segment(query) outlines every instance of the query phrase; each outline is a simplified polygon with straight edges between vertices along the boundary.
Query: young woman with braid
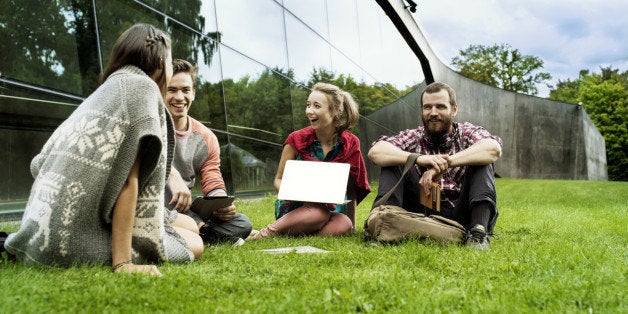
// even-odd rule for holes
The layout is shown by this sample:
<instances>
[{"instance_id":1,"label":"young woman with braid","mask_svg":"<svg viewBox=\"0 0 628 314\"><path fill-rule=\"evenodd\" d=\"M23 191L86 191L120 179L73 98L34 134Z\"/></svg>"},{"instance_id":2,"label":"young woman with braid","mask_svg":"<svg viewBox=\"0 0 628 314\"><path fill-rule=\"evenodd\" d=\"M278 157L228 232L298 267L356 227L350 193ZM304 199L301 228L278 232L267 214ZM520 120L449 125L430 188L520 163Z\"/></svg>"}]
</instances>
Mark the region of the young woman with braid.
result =
<instances>
[{"instance_id":1,"label":"young woman with braid","mask_svg":"<svg viewBox=\"0 0 628 314\"><path fill-rule=\"evenodd\" d=\"M351 201L347 204L331 204L277 201L276 208L276 221L248 238L253 239L277 235L317 235L334 236L348 234L354 230L355 224L355 208L370 191L364 160L361 153L359 139L346 129L358 123L359 115L357 105L350 94L333 85L324 83L317 83L313 87L306 104L305 113L310 123L308 127L292 132L285 141L277 173L274 182L274 187L279 190L286 161L294 159L301 160L327 162L341 162L350 164L350 175L347 192L348 197Z\"/></svg>"},{"instance_id":2,"label":"young woman with braid","mask_svg":"<svg viewBox=\"0 0 628 314\"><path fill-rule=\"evenodd\" d=\"M113 47L110 60L102 76L103 82L54 132L41 151L31 162L31 171L35 179L19 230L9 235L5 245L8 252L24 263L66 267L78 264L110 264L114 272L132 272L161 275L154 262L189 262L200 257L203 251L203 244L193 220L170 215L164 209L164 187L172 159L174 132L171 119L164 105L163 98L172 75L170 40L166 33L150 25L137 23L122 34Z\"/></svg>"}]
</instances>

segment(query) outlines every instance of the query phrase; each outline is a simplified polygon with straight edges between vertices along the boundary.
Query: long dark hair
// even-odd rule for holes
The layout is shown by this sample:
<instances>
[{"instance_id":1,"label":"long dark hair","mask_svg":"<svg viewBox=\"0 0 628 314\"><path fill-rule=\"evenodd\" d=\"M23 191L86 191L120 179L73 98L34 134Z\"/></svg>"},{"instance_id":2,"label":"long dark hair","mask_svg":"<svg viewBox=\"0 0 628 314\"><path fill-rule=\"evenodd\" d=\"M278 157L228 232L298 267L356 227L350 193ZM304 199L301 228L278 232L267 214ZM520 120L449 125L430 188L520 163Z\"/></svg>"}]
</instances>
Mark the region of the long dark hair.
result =
<instances>
[{"instance_id":1,"label":"long dark hair","mask_svg":"<svg viewBox=\"0 0 628 314\"><path fill-rule=\"evenodd\" d=\"M133 65L139 68L149 76L154 79L164 95L167 87L167 81L166 74L164 70L165 63L170 52L171 42L170 37L163 31L149 24L138 23L134 25L121 34L114 45L112 49L109 61L100 78L101 84L114 72L126 65ZM157 77L153 77L157 71L160 71Z\"/></svg>"}]
</instances>

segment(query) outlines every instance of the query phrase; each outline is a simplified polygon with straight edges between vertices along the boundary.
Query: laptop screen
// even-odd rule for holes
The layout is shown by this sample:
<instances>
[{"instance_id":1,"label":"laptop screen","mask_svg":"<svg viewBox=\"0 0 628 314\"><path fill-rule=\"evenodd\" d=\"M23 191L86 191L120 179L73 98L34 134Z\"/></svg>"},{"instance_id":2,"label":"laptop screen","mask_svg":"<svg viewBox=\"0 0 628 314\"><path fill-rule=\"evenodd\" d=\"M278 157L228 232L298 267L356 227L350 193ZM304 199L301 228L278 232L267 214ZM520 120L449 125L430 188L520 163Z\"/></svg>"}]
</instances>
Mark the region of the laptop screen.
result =
<instances>
[{"instance_id":1,"label":"laptop screen","mask_svg":"<svg viewBox=\"0 0 628 314\"><path fill-rule=\"evenodd\" d=\"M325 203L342 204L346 202L346 191L350 167L349 163L322 162L295 160L288 160L285 166L278 195L278 199L296 201Z\"/></svg>"}]
</instances>

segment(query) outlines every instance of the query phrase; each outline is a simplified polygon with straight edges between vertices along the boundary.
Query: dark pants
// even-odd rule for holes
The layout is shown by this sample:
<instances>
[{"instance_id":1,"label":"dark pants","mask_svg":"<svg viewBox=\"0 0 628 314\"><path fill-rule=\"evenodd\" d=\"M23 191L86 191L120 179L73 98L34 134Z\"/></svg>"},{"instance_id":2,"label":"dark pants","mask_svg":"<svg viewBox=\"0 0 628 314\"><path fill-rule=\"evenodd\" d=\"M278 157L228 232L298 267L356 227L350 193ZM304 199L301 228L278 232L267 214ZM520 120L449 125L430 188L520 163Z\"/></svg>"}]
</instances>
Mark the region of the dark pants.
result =
<instances>
[{"instance_id":1,"label":"dark pants","mask_svg":"<svg viewBox=\"0 0 628 314\"><path fill-rule=\"evenodd\" d=\"M252 230L252 225L248 217L241 213L237 213L233 219L226 221L221 221L217 219L212 219L211 221L212 229L222 235L229 237L239 237L245 239L249 235ZM203 221L197 214L190 210L185 214L191 217L195 220L197 224Z\"/></svg>"},{"instance_id":2,"label":"dark pants","mask_svg":"<svg viewBox=\"0 0 628 314\"><path fill-rule=\"evenodd\" d=\"M468 229L470 227L472 211L475 205L485 202L489 205L491 213L487 229L488 233L492 233L495 224L498 216L496 204L496 193L493 164L482 166L468 166L463 179L463 183L456 206L452 206L448 201L441 201L441 211L437 212L422 206L419 201L419 191L420 187L419 182L420 176L414 167L407 173L402 182L392 194L387 202L388 205L399 206L410 212L425 213L426 215L437 214L454 220L460 223ZM400 177L403 169L403 165L381 168L378 193L375 202L385 194L396 184Z\"/></svg>"},{"instance_id":3,"label":"dark pants","mask_svg":"<svg viewBox=\"0 0 628 314\"><path fill-rule=\"evenodd\" d=\"M223 221L216 219L211 220L211 225L212 229L222 235L229 237L235 237L246 238L252 230L252 224L249 218L245 215L237 212L233 219L227 221ZM197 225L201 222L206 222L193 211L189 210L184 214L191 217L195 221ZM172 197L170 189L166 187L165 196L166 203L165 205L168 209L172 210L174 206L168 204L168 202Z\"/></svg>"}]
</instances>

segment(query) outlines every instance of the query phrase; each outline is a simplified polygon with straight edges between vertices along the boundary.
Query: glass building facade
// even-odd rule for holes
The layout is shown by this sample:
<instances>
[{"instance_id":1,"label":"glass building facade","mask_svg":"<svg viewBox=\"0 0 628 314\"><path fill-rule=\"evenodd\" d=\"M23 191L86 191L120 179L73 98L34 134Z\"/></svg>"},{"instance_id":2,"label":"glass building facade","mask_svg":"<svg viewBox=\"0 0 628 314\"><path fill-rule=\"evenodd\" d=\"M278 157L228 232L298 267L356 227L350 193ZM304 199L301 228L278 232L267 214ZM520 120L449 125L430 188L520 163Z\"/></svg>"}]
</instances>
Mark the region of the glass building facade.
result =
<instances>
[{"instance_id":1,"label":"glass building facade","mask_svg":"<svg viewBox=\"0 0 628 314\"><path fill-rule=\"evenodd\" d=\"M359 104L362 122L360 129L369 128L368 114L403 97L424 80L419 61L376 2L363 0L219 0L142 1L122 0L46 0L34 2L9 0L0 15L0 94L0 213L20 212L28 198L33 179L30 173L30 161L39 151L52 132L98 85L98 76L107 62L114 42L125 29L138 22L149 23L167 31L172 37L173 57L189 60L199 68L196 98L190 110L191 115L206 125L219 137L222 157L221 167L229 192L241 196L273 192L272 184L285 138L292 131L306 126L305 103L310 87L317 81L331 82L352 93ZM372 128L383 134L387 130L374 122Z\"/></svg>"}]
</instances>

